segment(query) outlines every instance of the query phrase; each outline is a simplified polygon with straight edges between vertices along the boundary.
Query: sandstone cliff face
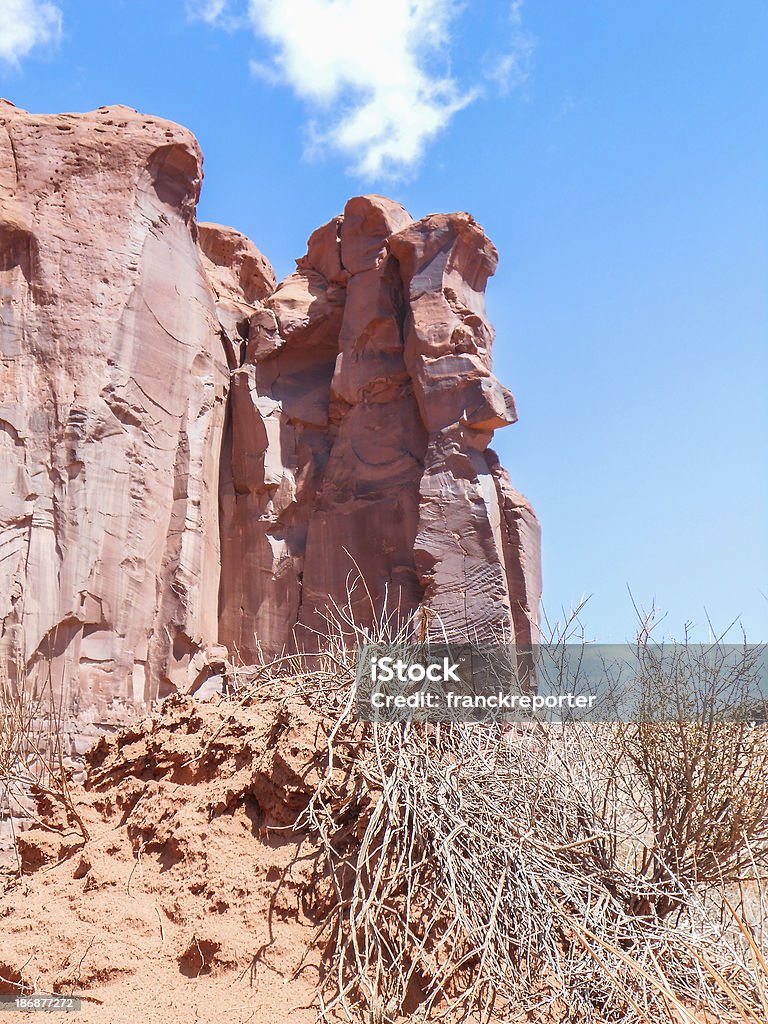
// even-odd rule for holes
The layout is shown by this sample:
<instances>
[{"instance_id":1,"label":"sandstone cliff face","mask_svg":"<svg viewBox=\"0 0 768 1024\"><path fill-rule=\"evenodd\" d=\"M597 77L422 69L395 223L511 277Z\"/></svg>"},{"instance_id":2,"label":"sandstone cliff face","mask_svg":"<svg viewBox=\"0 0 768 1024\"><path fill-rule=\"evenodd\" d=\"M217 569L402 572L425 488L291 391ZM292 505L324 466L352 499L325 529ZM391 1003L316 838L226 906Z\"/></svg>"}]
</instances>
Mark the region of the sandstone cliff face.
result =
<instances>
[{"instance_id":1,"label":"sandstone cliff face","mask_svg":"<svg viewBox=\"0 0 768 1024\"><path fill-rule=\"evenodd\" d=\"M52 660L57 681L74 679L83 705L118 697L143 701L187 682L197 669L190 664L205 643L216 640L219 566L217 469L229 379L212 295L195 238L194 212L202 177L200 148L187 130L122 108L106 108L87 115L31 116L4 103L0 108L0 294L3 300L0 333L0 628L6 665Z\"/></svg>"},{"instance_id":2,"label":"sandstone cliff face","mask_svg":"<svg viewBox=\"0 0 768 1024\"><path fill-rule=\"evenodd\" d=\"M349 583L361 576L352 603L362 622L387 612L405 618L421 607L436 613L428 622L454 635L503 636L528 643L535 634L540 588L537 520L488 447L493 431L515 421L514 401L491 373L492 331L484 316L484 289L498 256L481 229L467 214L437 215L414 221L400 205L378 196L360 196L313 234L295 272L277 286L271 266L251 242L233 229L194 221L202 173L199 146L184 128L116 106L83 115L37 116L0 102L0 658L7 674L52 664L56 683L70 686L72 701L105 709L113 700L148 701L175 688L192 689L227 655L252 660L322 635L329 600L345 603Z\"/></svg>"}]
</instances>

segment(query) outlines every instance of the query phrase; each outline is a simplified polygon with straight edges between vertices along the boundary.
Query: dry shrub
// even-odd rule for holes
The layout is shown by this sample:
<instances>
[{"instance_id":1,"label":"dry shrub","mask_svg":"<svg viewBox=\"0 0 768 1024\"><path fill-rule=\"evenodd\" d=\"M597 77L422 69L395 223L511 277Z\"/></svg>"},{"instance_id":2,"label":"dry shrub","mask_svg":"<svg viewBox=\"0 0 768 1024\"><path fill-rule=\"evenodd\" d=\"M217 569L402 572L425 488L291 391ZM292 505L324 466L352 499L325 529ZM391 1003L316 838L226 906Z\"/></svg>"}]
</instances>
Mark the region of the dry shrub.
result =
<instances>
[{"instance_id":1,"label":"dry shrub","mask_svg":"<svg viewBox=\"0 0 768 1024\"><path fill-rule=\"evenodd\" d=\"M338 899L327 922L326 1012L344 1010L347 1020L359 1020L361 1011L388 1020L415 1013L454 1020L510 1020L514 1011L587 1022L667 1020L670 1005L706 1007L719 1020L738 1020L714 980L726 976L744 1004L757 1008L757 987L744 952L726 945L722 928L707 916L695 893L679 886L674 893L679 908L674 924L636 910L670 897L670 889L631 871L612 853L614 835L543 750L528 742L509 741L492 728L457 725L371 725L370 754L359 767L356 796L334 792L332 772L316 794L305 822L321 837ZM716 973L709 976L702 962L714 964Z\"/></svg>"},{"instance_id":2,"label":"dry shrub","mask_svg":"<svg viewBox=\"0 0 768 1024\"><path fill-rule=\"evenodd\" d=\"M636 683L640 698L641 721L570 728L563 736L562 771L581 771L580 783L600 812L612 816L613 855L631 854L631 870L652 884L657 895L652 907L645 896L631 908L634 913L653 913L661 918L677 909L679 891L727 889L748 878L760 878L768 859L768 728L761 720L751 720L750 694L759 692L762 653L749 645L726 649L716 643L705 648L688 643L656 645L647 638L636 647Z\"/></svg>"},{"instance_id":3,"label":"dry shrub","mask_svg":"<svg viewBox=\"0 0 768 1024\"><path fill-rule=\"evenodd\" d=\"M23 658L17 654L13 666L0 665L0 818L9 821L15 841L16 820L34 820L34 794L45 795L60 804L69 823L85 834L84 827L77 814L70 797L70 772L64 752L61 702L56 699L50 665L40 664L34 674L27 673Z\"/></svg>"},{"instance_id":4,"label":"dry shrub","mask_svg":"<svg viewBox=\"0 0 768 1024\"><path fill-rule=\"evenodd\" d=\"M703 731L689 721L676 731L583 725L554 730L454 723L364 724L353 721L354 663L350 634L359 642L395 642L399 637L386 621L361 632L343 609L335 609L338 632L310 669L295 665L306 696L326 722L327 772L296 827L310 830L322 845L320 872L330 877L333 895L318 934L326 965L320 996L323 1020L394 1022L400 1019L462 1021L577 1021L585 1024L679 1022L766 1022L766 962L753 933L736 912L721 915L728 902L701 889L716 877L733 878L747 858L754 867L762 858L763 762L750 761L756 749L764 751L764 732L741 722ZM727 826L722 810L737 800L738 814ZM629 800L625 789L630 780L641 787ZM748 794L739 804L734 779Z\"/></svg>"}]
</instances>

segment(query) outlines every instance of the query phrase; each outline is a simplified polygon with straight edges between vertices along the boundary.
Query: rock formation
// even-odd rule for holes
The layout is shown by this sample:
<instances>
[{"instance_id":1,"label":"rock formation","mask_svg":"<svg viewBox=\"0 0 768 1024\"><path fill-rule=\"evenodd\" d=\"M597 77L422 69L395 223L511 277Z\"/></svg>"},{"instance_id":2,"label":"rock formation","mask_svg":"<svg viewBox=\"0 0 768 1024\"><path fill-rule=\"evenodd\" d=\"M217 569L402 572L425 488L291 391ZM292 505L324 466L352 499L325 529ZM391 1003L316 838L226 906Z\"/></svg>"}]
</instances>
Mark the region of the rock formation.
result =
<instances>
[{"instance_id":1,"label":"rock formation","mask_svg":"<svg viewBox=\"0 0 768 1024\"><path fill-rule=\"evenodd\" d=\"M31 115L0 100L0 671L12 677L42 667L75 705L105 709L114 701L148 701L176 689L192 689L226 657L254 660L322 635L329 601L343 603L354 580L353 611L362 622L385 613L406 619L421 607L436 613L425 620L454 636L505 637L528 643L535 635L540 588L537 521L488 446L494 429L515 422L514 401L491 373L492 331L484 316L484 289L498 256L478 224L467 214L434 215L415 222L400 205L378 196L355 197L340 215L313 233L295 271L277 286L269 263L246 237L229 228L196 222L195 209L203 173L195 138L176 125L120 107L56 116Z\"/></svg>"}]
</instances>

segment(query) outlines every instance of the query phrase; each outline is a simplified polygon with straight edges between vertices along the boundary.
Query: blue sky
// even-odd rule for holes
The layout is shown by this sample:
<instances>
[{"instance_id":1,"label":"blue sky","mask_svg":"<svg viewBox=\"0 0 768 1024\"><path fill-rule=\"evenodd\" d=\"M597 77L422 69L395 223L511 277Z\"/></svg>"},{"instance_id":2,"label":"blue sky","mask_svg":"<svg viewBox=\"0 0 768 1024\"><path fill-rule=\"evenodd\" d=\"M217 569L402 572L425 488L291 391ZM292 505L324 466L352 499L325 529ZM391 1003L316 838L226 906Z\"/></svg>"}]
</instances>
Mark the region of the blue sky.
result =
<instances>
[{"instance_id":1,"label":"blue sky","mask_svg":"<svg viewBox=\"0 0 768 1024\"><path fill-rule=\"evenodd\" d=\"M635 618L629 596L667 612L661 632L678 637L689 621L694 639L707 639L707 613L718 630L740 616L750 640L768 641L768 133L766 124L768 7L763 0L664 0L533 0L455 4L447 0L251 0L247 3L128 0L0 0L0 94L33 111L84 110L119 102L181 122L197 133L206 157L206 178L199 217L233 225L250 235L284 276L313 228L341 209L347 196L370 190L390 194L416 215L466 208L482 223L501 252L500 269L489 285L489 311L497 329L496 372L516 395L521 422L497 434L495 445L518 487L534 502L544 528L544 606L550 618L592 594L582 616L589 638L613 643L631 637Z\"/></svg>"}]
</instances>

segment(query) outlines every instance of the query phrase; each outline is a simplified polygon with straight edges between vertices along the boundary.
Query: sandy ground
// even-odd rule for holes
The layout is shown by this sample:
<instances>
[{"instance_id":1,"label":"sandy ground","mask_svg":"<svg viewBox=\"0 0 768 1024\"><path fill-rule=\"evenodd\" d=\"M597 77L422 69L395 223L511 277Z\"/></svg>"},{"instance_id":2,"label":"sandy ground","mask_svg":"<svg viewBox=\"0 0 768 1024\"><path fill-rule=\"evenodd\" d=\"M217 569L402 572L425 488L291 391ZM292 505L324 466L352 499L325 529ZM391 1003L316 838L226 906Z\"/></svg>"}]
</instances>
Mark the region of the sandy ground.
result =
<instances>
[{"instance_id":1,"label":"sandy ground","mask_svg":"<svg viewBox=\"0 0 768 1024\"><path fill-rule=\"evenodd\" d=\"M314 988L318 975L310 949L317 922L306 911L307 895L318 882L312 875L316 851L292 827L317 778L315 725L299 702L288 713L275 702L201 704L177 696L166 701L158 717L108 740L101 740L88 756L86 783L72 789L73 815L58 799L38 794L39 825L20 837L23 877L7 876L0 900L0 994L39 991L80 995L83 1011L67 1018L83 1022L233 1022L309 1024L315 1020ZM30 1015L2 1013L1 1020L30 1019ZM308 961L296 976L296 968L309 949ZM42 1019L64 1019L62 1014L45 1015Z\"/></svg>"}]
</instances>

